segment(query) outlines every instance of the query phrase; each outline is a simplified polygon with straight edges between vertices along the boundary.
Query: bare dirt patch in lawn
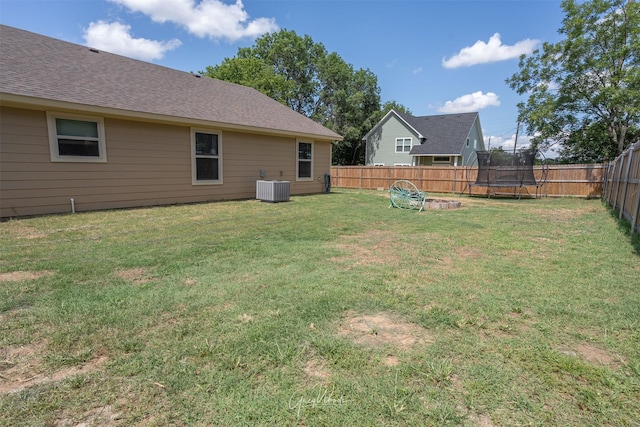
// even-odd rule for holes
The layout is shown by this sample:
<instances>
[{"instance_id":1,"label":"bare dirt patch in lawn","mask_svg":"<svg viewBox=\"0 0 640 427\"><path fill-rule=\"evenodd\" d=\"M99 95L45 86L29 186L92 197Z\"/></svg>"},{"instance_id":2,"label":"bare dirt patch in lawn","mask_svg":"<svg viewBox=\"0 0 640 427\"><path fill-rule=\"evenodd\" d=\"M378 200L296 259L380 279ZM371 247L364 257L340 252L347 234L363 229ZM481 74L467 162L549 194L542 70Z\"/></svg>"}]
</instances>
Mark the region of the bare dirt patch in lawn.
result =
<instances>
[{"instance_id":1,"label":"bare dirt patch in lawn","mask_svg":"<svg viewBox=\"0 0 640 427\"><path fill-rule=\"evenodd\" d=\"M591 344L581 343L574 346L561 346L554 348L558 352L571 357L578 357L593 365L597 365L615 367L624 362L620 356L614 355L603 349Z\"/></svg>"},{"instance_id":2,"label":"bare dirt patch in lawn","mask_svg":"<svg viewBox=\"0 0 640 427\"><path fill-rule=\"evenodd\" d=\"M101 407L93 408L86 411L80 418L83 421L79 423L71 417L64 417L57 420L54 425L57 427L81 427L98 426L107 427L119 425L123 424L117 421L124 417L121 413L116 411L113 405L107 405Z\"/></svg>"},{"instance_id":3,"label":"bare dirt patch in lawn","mask_svg":"<svg viewBox=\"0 0 640 427\"><path fill-rule=\"evenodd\" d=\"M42 277L52 275L55 273L47 270L43 270L41 271L16 271L4 273L0 273L0 282L17 282L29 280L35 280Z\"/></svg>"},{"instance_id":4,"label":"bare dirt patch in lawn","mask_svg":"<svg viewBox=\"0 0 640 427\"><path fill-rule=\"evenodd\" d=\"M478 248L462 245L455 247L456 257L466 259L481 259L484 255Z\"/></svg>"},{"instance_id":5,"label":"bare dirt patch in lawn","mask_svg":"<svg viewBox=\"0 0 640 427\"><path fill-rule=\"evenodd\" d=\"M329 379L331 375L330 374L326 366L326 363L322 359L314 358L307 361L303 369L303 370L307 376L314 379L325 380Z\"/></svg>"},{"instance_id":6,"label":"bare dirt patch in lawn","mask_svg":"<svg viewBox=\"0 0 640 427\"><path fill-rule=\"evenodd\" d=\"M604 350L593 345L582 343L577 348L577 353L584 359L588 362L595 365L602 365L609 366L616 365L620 362L620 358L616 358L608 352Z\"/></svg>"},{"instance_id":7,"label":"bare dirt patch in lawn","mask_svg":"<svg viewBox=\"0 0 640 427\"><path fill-rule=\"evenodd\" d=\"M131 269L119 270L114 273L116 276L126 281L131 282L136 285L144 284L150 282L153 278L153 277L146 268L133 268Z\"/></svg>"},{"instance_id":8,"label":"bare dirt patch in lawn","mask_svg":"<svg viewBox=\"0 0 640 427\"><path fill-rule=\"evenodd\" d=\"M390 313L380 313L369 315L358 314L349 312L342 319L338 330L339 334L347 337L359 344L375 347L389 347L400 350L409 350L413 347L433 343L434 339L428 331L421 327L415 324L407 322Z\"/></svg>"},{"instance_id":9,"label":"bare dirt patch in lawn","mask_svg":"<svg viewBox=\"0 0 640 427\"><path fill-rule=\"evenodd\" d=\"M383 360L383 364L391 367L398 366L401 360L397 357L399 356L391 355L387 355Z\"/></svg>"},{"instance_id":10,"label":"bare dirt patch in lawn","mask_svg":"<svg viewBox=\"0 0 640 427\"><path fill-rule=\"evenodd\" d=\"M375 230L370 233L352 236L342 236L340 240L335 247L345 252L344 256L333 258L332 261L342 263L346 263L351 266L358 266L374 264L379 264L396 263L400 261L398 254L398 250L400 245L391 232L379 230Z\"/></svg>"},{"instance_id":11,"label":"bare dirt patch in lawn","mask_svg":"<svg viewBox=\"0 0 640 427\"><path fill-rule=\"evenodd\" d=\"M568 209L564 208L548 209L532 209L530 215L537 217L544 218L550 221L564 221L573 219L581 216L587 213L597 212L599 209L596 207L587 207L583 209Z\"/></svg>"},{"instance_id":12,"label":"bare dirt patch in lawn","mask_svg":"<svg viewBox=\"0 0 640 427\"><path fill-rule=\"evenodd\" d=\"M481 427L494 427L495 425L492 421L490 417L487 415L481 415L471 414L469 417L469 421L471 421L474 426Z\"/></svg>"},{"instance_id":13,"label":"bare dirt patch in lawn","mask_svg":"<svg viewBox=\"0 0 640 427\"><path fill-rule=\"evenodd\" d=\"M6 347L0 351L0 394L14 393L34 386L51 382L58 382L75 375L90 373L96 371L107 360L106 356L97 357L80 366L67 367L51 373L46 373L46 369L42 359L42 355L46 346L45 342L19 346L10 346Z\"/></svg>"}]
</instances>

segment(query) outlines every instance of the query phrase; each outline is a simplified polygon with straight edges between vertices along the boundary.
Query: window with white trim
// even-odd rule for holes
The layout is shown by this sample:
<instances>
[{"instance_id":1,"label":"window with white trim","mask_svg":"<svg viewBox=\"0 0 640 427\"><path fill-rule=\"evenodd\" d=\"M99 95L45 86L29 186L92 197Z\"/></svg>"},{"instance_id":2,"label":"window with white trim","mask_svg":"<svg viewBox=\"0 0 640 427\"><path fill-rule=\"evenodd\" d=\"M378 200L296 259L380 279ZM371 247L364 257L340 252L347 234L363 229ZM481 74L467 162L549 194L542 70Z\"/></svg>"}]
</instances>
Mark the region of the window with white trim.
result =
<instances>
[{"instance_id":1,"label":"window with white trim","mask_svg":"<svg viewBox=\"0 0 640 427\"><path fill-rule=\"evenodd\" d=\"M192 130L192 184L222 184L222 179L221 136L219 131Z\"/></svg>"},{"instance_id":2,"label":"window with white trim","mask_svg":"<svg viewBox=\"0 0 640 427\"><path fill-rule=\"evenodd\" d=\"M51 162L96 162L103 163L107 161L103 118L87 116L52 113L47 111L47 123L48 127Z\"/></svg>"},{"instance_id":3,"label":"window with white trim","mask_svg":"<svg viewBox=\"0 0 640 427\"><path fill-rule=\"evenodd\" d=\"M312 180L313 162L313 143L309 142L297 141L297 175L297 180Z\"/></svg>"},{"instance_id":4,"label":"window with white trim","mask_svg":"<svg viewBox=\"0 0 640 427\"><path fill-rule=\"evenodd\" d=\"M450 156L434 156L433 161L433 163L449 164L451 163L451 159Z\"/></svg>"},{"instance_id":5,"label":"window with white trim","mask_svg":"<svg viewBox=\"0 0 640 427\"><path fill-rule=\"evenodd\" d=\"M396 138L395 143L395 152L398 153L410 153L412 144L412 140L411 136L406 138Z\"/></svg>"}]
</instances>

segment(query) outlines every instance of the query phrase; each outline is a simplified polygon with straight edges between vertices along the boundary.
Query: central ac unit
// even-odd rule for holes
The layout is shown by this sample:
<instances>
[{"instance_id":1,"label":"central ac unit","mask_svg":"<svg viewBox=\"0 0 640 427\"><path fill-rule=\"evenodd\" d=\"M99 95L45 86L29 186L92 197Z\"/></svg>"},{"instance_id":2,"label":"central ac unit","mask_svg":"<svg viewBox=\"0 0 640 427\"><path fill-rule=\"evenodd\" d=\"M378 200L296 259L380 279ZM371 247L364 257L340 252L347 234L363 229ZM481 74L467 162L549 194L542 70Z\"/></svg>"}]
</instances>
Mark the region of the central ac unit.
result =
<instances>
[{"instance_id":1,"label":"central ac unit","mask_svg":"<svg viewBox=\"0 0 640 427\"><path fill-rule=\"evenodd\" d=\"M276 181L258 180L256 187L256 199L268 202L278 202L289 201L290 195L290 181Z\"/></svg>"}]
</instances>

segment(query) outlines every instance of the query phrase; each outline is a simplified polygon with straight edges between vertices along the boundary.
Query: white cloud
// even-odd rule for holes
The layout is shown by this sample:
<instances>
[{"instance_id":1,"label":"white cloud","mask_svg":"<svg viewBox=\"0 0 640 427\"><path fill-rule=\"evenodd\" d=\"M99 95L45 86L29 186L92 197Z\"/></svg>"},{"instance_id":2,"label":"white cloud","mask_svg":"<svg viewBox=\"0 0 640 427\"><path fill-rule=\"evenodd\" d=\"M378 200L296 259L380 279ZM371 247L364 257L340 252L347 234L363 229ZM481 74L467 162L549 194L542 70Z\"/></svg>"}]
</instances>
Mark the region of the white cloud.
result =
<instances>
[{"instance_id":1,"label":"white cloud","mask_svg":"<svg viewBox=\"0 0 640 427\"><path fill-rule=\"evenodd\" d=\"M516 137L515 133L508 136L495 136L485 137L485 146L487 149L492 148L496 148L501 147L508 152L512 152L515 144L516 144ZM529 148L530 143L532 137L524 135L519 135L517 141L517 149Z\"/></svg>"},{"instance_id":2,"label":"white cloud","mask_svg":"<svg viewBox=\"0 0 640 427\"><path fill-rule=\"evenodd\" d=\"M235 4L227 4L220 0L203 0L198 3L194 0L110 0L113 2L122 5L135 12L140 12L150 17L153 21L161 23L169 21L186 27L189 32L199 37L224 38L233 41L246 37L256 37L279 29L274 18L259 18L250 20L241 0L236 0Z\"/></svg>"},{"instance_id":3,"label":"white cloud","mask_svg":"<svg viewBox=\"0 0 640 427\"><path fill-rule=\"evenodd\" d=\"M177 48L181 45L180 40L174 39L167 41L158 41L141 38L133 38L130 32L131 26L116 22L110 23L103 21L97 22L91 22L88 28L84 32L83 36L88 46L109 52L143 60L154 60L161 59L167 51Z\"/></svg>"},{"instance_id":4,"label":"white cloud","mask_svg":"<svg viewBox=\"0 0 640 427\"><path fill-rule=\"evenodd\" d=\"M532 53L539 41L535 39L526 39L518 42L511 46L502 44L499 32L489 38L489 43L479 40L472 46L462 48L457 55L455 55L448 59L443 59L442 65L446 68L455 68L460 67L500 61L516 58L523 54L528 54Z\"/></svg>"},{"instance_id":5,"label":"white cloud","mask_svg":"<svg viewBox=\"0 0 640 427\"><path fill-rule=\"evenodd\" d=\"M485 94L481 91L478 91L473 93L461 96L452 101L447 101L442 107L438 108L438 111L444 113L453 113L472 112L480 110L490 106L500 106L499 96L491 91Z\"/></svg>"},{"instance_id":6,"label":"white cloud","mask_svg":"<svg viewBox=\"0 0 640 427\"><path fill-rule=\"evenodd\" d=\"M505 151L511 153L516 145L516 150L530 148L532 140L534 136L520 134L517 138L517 142L515 133L508 136L484 136L485 149L494 149L500 147ZM553 146L542 152L543 158L549 159L559 157L558 148Z\"/></svg>"},{"instance_id":7,"label":"white cloud","mask_svg":"<svg viewBox=\"0 0 640 427\"><path fill-rule=\"evenodd\" d=\"M412 71L412 74L416 75L417 74L421 73L423 70L422 66L417 68Z\"/></svg>"}]
</instances>

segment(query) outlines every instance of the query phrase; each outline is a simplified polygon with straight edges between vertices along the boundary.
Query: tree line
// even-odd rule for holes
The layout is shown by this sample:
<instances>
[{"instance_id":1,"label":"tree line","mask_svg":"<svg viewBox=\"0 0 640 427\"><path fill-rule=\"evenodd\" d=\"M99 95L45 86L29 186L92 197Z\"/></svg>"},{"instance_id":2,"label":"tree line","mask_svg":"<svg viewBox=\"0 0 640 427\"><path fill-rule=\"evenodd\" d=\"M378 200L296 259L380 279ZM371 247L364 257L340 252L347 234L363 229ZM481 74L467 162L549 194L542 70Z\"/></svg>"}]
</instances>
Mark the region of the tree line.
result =
<instances>
[{"instance_id":1,"label":"tree line","mask_svg":"<svg viewBox=\"0 0 640 427\"><path fill-rule=\"evenodd\" d=\"M267 34L256 40L254 46L240 49L235 57L226 59L219 65L207 67L203 75L252 87L343 136L343 141L334 143L332 156L334 164L342 165L363 164L365 152L362 138L391 108L410 113L405 107L393 101L381 104L380 89L376 75L367 69L355 69L335 52L329 53L321 43L314 42L308 35L300 36L295 32L282 29L278 32Z\"/></svg>"},{"instance_id":2,"label":"tree line","mask_svg":"<svg viewBox=\"0 0 640 427\"><path fill-rule=\"evenodd\" d=\"M527 99L518 105L518 117L533 140L532 145L543 150L553 145L560 146L560 162L593 163L612 159L640 136L640 13L637 2L629 0L590 0L582 2L563 0L561 4L565 17L559 31L566 38L556 44L546 43L531 55L520 57L519 72L506 79L507 85ZM362 137L391 109L411 114L407 108L395 101L381 102L377 76L368 69L356 69L335 52L328 52L324 46L307 35L301 37L294 31L284 29L258 38L252 47L240 48L234 58L226 58L221 64L207 67L203 75L252 87L343 136L343 141L334 143L332 158L335 165L364 164L365 149Z\"/></svg>"}]
</instances>

